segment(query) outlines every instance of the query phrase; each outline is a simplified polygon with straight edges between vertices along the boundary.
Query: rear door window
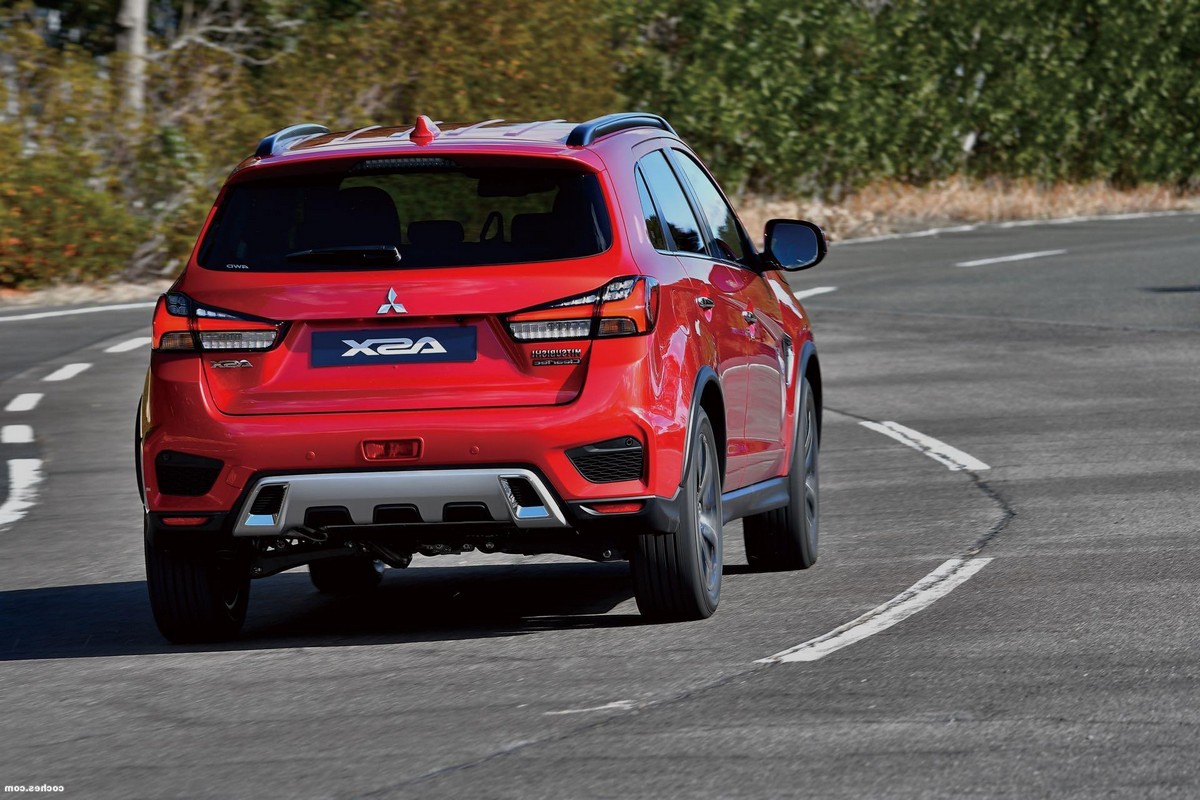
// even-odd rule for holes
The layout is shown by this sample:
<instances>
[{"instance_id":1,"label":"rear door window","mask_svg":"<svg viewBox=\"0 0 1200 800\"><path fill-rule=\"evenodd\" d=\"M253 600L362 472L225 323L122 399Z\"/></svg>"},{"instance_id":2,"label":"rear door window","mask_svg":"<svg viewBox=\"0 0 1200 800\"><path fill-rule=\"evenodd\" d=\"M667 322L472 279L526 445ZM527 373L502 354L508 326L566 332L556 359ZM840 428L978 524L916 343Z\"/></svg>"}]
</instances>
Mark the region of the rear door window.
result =
<instances>
[{"instance_id":1,"label":"rear door window","mask_svg":"<svg viewBox=\"0 0 1200 800\"><path fill-rule=\"evenodd\" d=\"M569 169L497 164L461 165L446 159L388 159L371 159L336 170L277 179L254 180L231 186L201 247L198 260L202 267L219 270L290 271L319 269L408 268L487 265L569 259L595 255L608 249L613 239L600 181L595 174Z\"/></svg>"},{"instance_id":2,"label":"rear door window","mask_svg":"<svg viewBox=\"0 0 1200 800\"><path fill-rule=\"evenodd\" d=\"M683 190L662 151L656 151L643 157L638 163L649 189L662 213L675 250L693 254L706 254L706 247L700 226Z\"/></svg>"}]
</instances>

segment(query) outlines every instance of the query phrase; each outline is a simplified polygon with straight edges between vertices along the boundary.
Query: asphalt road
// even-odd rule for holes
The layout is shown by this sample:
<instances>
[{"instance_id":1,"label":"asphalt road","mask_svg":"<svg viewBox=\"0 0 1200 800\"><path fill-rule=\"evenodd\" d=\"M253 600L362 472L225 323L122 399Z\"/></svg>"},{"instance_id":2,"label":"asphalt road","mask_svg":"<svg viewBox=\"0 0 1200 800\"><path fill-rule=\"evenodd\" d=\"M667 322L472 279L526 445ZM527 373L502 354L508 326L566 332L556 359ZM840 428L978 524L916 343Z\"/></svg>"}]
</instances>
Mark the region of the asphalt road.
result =
<instances>
[{"instance_id":1,"label":"asphalt road","mask_svg":"<svg viewBox=\"0 0 1200 800\"><path fill-rule=\"evenodd\" d=\"M43 394L33 410L0 412L9 440L0 447L0 505L10 508L13 462L41 461L35 501L0 532L0 784L61 785L64 797L346 798L1193 797L1200 793L1200 553L1192 544L1200 527L1200 215L975 231L834 247L826 263L793 279L796 290L837 287L808 299L826 376L821 561L807 572L760 575L747 572L738 525L728 527L726 589L717 615L702 623L650 626L637 617L626 567L557 559L419 558L367 600L328 599L313 592L302 570L256 582L243 640L223 646L173 648L159 638L150 619L141 565L140 512L131 469L131 424L147 356L144 346L110 354L106 348L148 333L147 309L19 321L0 311L0 410L20 394ZM954 557L978 570L931 606L819 660L766 664L757 661L836 629L894 598ZM894 422L950 445L991 468L956 471L860 423ZM1055 251L1035 258L958 268L959 262ZM66 381L42 379L73 362L93 365Z\"/></svg>"}]
</instances>

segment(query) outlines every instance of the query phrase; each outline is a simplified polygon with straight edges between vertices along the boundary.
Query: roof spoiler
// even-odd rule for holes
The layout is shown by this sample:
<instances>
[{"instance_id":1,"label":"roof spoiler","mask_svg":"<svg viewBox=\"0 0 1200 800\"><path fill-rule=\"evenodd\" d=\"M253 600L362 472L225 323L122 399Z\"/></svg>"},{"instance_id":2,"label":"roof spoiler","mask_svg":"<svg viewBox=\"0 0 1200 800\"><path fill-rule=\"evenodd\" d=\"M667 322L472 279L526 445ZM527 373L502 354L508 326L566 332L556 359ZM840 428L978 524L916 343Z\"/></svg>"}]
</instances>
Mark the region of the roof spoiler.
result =
<instances>
[{"instance_id":1,"label":"roof spoiler","mask_svg":"<svg viewBox=\"0 0 1200 800\"><path fill-rule=\"evenodd\" d=\"M646 113L616 113L599 117L577 125L567 137L566 144L573 147L586 147L602 136L637 127L647 127L656 128L677 135L673 128L662 116Z\"/></svg>"},{"instance_id":2,"label":"roof spoiler","mask_svg":"<svg viewBox=\"0 0 1200 800\"><path fill-rule=\"evenodd\" d=\"M281 150L284 143L293 139L317 135L326 134L330 132L328 128L319 124L304 123L290 126L282 129L262 139L258 145L255 154L258 158L263 158L278 154Z\"/></svg>"}]
</instances>

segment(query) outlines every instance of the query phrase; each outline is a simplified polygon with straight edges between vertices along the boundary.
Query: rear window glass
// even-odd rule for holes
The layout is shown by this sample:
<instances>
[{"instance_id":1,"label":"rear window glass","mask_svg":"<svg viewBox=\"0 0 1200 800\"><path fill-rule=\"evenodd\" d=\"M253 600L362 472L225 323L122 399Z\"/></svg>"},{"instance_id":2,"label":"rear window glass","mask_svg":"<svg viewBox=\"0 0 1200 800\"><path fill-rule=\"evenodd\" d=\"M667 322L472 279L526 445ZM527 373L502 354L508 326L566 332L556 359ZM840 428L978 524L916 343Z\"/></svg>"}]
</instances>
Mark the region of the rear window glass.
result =
<instances>
[{"instance_id":1,"label":"rear window glass","mask_svg":"<svg viewBox=\"0 0 1200 800\"><path fill-rule=\"evenodd\" d=\"M486 265L568 259L595 255L609 248L613 235L598 179L594 174L565 169L533 168L526 165L469 167L438 159L423 159L410 168L399 158L360 162L349 170L243 183L230 187L199 252L199 265L216 270L295 271L319 269L410 268Z\"/></svg>"}]
</instances>

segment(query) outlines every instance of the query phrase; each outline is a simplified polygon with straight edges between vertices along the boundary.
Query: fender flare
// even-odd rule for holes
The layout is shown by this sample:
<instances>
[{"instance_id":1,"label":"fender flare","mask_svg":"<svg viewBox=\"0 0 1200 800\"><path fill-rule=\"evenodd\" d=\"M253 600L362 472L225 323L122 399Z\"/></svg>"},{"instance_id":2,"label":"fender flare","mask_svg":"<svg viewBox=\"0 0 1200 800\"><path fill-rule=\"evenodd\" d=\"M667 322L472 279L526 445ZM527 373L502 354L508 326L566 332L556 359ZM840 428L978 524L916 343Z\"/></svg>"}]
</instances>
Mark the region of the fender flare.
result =
<instances>
[{"instance_id":1,"label":"fender flare","mask_svg":"<svg viewBox=\"0 0 1200 800\"><path fill-rule=\"evenodd\" d=\"M688 420L685 436L685 445L687 449L684 455L683 466L678 485L682 487L690 469L692 457L690 446L697 422L701 399L704 392L710 384L715 386L724 403L723 387L715 370L710 365L704 365L698 371L689 405ZM722 450L719 454L722 466L724 472L724 455L722 442ZM726 428L726 420L720 420L722 427Z\"/></svg>"},{"instance_id":2,"label":"fender flare","mask_svg":"<svg viewBox=\"0 0 1200 800\"><path fill-rule=\"evenodd\" d=\"M800 421L800 401L803 394L801 390L804 384L808 383L807 373L810 360L816 357L816 346L810 338L802 348L798 361L798 368L793 403L793 443L795 439L796 429ZM816 413L818 434L820 432L822 421L823 404L818 388L814 387L814 392L817 405Z\"/></svg>"}]
</instances>

